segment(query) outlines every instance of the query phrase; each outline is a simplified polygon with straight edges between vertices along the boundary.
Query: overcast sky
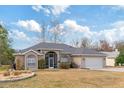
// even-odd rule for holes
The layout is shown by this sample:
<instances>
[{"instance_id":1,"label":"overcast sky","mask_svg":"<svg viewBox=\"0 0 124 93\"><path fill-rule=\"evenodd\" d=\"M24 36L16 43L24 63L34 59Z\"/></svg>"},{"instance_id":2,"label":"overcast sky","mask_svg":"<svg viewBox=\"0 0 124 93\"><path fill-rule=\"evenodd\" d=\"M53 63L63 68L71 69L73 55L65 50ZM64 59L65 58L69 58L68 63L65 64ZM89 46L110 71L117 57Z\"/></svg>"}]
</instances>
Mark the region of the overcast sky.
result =
<instances>
[{"instance_id":1,"label":"overcast sky","mask_svg":"<svg viewBox=\"0 0 124 93\"><path fill-rule=\"evenodd\" d=\"M74 6L26 6L22 6L24 5L18 6L2 6L1 4L0 9L0 23L7 27L9 34L10 37L13 38L13 43L12 47L16 49L21 49L26 48L38 42L38 35L42 30L41 24L44 23L42 22L47 23L48 33L52 33L54 27L50 27L50 20L54 18L59 20L60 25L61 25L59 33L61 33L61 35L64 35L65 41L65 43L69 44L72 40L77 39L81 39L79 38L86 37L91 39L94 41L105 39L112 43L117 40L124 40L124 6L95 6L97 5L89 6L84 5L78 6L80 5ZM60 31L65 31L63 32Z\"/></svg>"}]
</instances>

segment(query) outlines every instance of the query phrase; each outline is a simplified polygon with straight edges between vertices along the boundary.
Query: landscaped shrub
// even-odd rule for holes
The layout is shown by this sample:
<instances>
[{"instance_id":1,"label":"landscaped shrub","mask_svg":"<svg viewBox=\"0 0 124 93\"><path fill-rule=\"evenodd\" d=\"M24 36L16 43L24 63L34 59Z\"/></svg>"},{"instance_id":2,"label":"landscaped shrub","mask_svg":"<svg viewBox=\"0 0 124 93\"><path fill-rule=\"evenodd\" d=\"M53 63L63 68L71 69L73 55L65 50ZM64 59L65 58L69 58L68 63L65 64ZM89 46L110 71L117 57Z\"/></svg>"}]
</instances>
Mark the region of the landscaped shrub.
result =
<instances>
[{"instance_id":1,"label":"landscaped shrub","mask_svg":"<svg viewBox=\"0 0 124 93\"><path fill-rule=\"evenodd\" d=\"M21 74L23 72L18 71L14 71L13 74L15 76L17 76Z\"/></svg>"},{"instance_id":2,"label":"landscaped shrub","mask_svg":"<svg viewBox=\"0 0 124 93\"><path fill-rule=\"evenodd\" d=\"M38 69L45 69L46 67L46 63L44 59L40 59L42 60L38 60Z\"/></svg>"},{"instance_id":3,"label":"landscaped shrub","mask_svg":"<svg viewBox=\"0 0 124 93\"><path fill-rule=\"evenodd\" d=\"M16 64L16 70L24 70L24 67L22 63L19 59L17 59Z\"/></svg>"},{"instance_id":4,"label":"landscaped shrub","mask_svg":"<svg viewBox=\"0 0 124 93\"><path fill-rule=\"evenodd\" d=\"M10 72L8 71L7 71L3 73L3 76L10 76Z\"/></svg>"},{"instance_id":5,"label":"landscaped shrub","mask_svg":"<svg viewBox=\"0 0 124 93\"><path fill-rule=\"evenodd\" d=\"M78 65L76 63L72 62L71 63L71 68L78 68Z\"/></svg>"},{"instance_id":6,"label":"landscaped shrub","mask_svg":"<svg viewBox=\"0 0 124 93\"><path fill-rule=\"evenodd\" d=\"M70 67L70 62L60 62L59 64L59 68L64 69L69 69Z\"/></svg>"},{"instance_id":7,"label":"landscaped shrub","mask_svg":"<svg viewBox=\"0 0 124 93\"><path fill-rule=\"evenodd\" d=\"M123 66L124 64L124 53L120 53L118 57L117 57L115 61L116 61L115 66L121 66L119 65Z\"/></svg>"},{"instance_id":8,"label":"landscaped shrub","mask_svg":"<svg viewBox=\"0 0 124 93\"><path fill-rule=\"evenodd\" d=\"M119 62L115 62L114 66L115 64L115 66L119 66Z\"/></svg>"}]
</instances>

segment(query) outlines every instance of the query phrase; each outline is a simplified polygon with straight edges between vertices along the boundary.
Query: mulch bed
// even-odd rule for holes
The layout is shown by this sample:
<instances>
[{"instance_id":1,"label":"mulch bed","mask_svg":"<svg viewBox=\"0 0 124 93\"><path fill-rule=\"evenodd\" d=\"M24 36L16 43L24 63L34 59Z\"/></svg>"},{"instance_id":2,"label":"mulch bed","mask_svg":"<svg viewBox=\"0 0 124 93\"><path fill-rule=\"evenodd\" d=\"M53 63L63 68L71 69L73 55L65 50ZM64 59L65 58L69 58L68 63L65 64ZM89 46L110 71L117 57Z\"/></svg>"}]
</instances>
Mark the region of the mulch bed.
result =
<instances>
[{"instance_id":1,"label":"mulch bed","mask_svg":"<svg viewBox=\"0 0 124 93\"><path fill-rule=\"evenodd\" d=\"M3 73L0 73L0 82L5 82L12 81L16 81L25 79L35 76L35 73L33 72L29 72L31 73L27 72L27 73L25 72L23 73L22 73L19 75L14 75L16 76L12 75L8 76L4 76Z\"/></svg>"}]
</instances>

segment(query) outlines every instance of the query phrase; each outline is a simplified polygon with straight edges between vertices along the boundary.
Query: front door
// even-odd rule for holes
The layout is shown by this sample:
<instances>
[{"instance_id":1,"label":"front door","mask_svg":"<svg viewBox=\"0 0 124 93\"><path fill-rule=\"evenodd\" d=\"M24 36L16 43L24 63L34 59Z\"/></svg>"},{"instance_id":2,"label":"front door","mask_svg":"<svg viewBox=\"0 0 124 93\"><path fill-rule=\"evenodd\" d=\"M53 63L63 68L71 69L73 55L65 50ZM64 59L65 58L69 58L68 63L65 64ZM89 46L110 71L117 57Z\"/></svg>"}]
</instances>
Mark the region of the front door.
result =
<instances>
[{"instance_id":1,"label":"front door","mask_svg":"<svg viewBox=\"0 0 124 93\"><path fill-rule=\"evenodd\" d=\"M49 57L49 68L54 68L54 57Z\"/></svg>"}]
</instances>

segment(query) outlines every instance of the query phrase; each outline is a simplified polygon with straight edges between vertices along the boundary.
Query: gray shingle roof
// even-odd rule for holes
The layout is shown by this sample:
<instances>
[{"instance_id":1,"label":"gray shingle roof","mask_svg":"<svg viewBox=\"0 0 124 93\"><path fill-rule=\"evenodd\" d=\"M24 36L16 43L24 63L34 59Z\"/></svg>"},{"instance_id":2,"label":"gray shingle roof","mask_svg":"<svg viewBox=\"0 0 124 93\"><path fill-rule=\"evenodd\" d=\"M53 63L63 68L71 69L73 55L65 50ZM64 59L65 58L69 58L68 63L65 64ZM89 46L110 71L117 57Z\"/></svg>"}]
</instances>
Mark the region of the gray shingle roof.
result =
<instances>
[{"instance_id":1,"label":"gray shingle roof","mask_svg":"<svg viewBox=\"0 0 124 93\"><path fill-rule=\"evenodd\" d=\"M59 49L63 52L69 53L75 55L79 55L79 54L83 55L88 54L93 55L94 54L100 56L105 56L105 54L99 52L94 49L82 48L76 48L69 45L57 43L47 43L44 42L37 44L31 47L21 50L22 53L31 49L33 50L44 49Z\"/></svg>"},{"instance_id":2,"label":"gray shingle roof","mask_svg":"<svg viewBox=\"0 0 124 93\"><path fill-rule=\"evenodd\" d=\"M100 52L106 54L108 56L106 57L112 58L116 58L119 54L120 52L113 51L111 52Z\"/></svg>"},{"instance_id":3,"label":"gray shingle roof","mask_svg":"<svg viewBox=\"0 0 124 93\"><path fill-rule=\"evenodd\" d=\"M75 48L74 52L73 50L72 53L74 55L79 55L77 54L88 55L93 55L96 56L94 55L101 56L106 56L106 54L102 53L101 53L98 51L94 49L84 48Z\"/></svg>"},{"instance_id":4,"label":"gray shingle roof","mask_svg":"<svg viewBox=\"0 0 124 93\"><path fill-rule=\"evenodd\" d=\"M73 49L74 47L64 44L54 43L49 43L43 42L38 44L37 44L33 46L26 49L22 50L22 52L32 49L34 50L41 49L59 49L65 51L67 51Z\"/></svg>"}]
</instances>

